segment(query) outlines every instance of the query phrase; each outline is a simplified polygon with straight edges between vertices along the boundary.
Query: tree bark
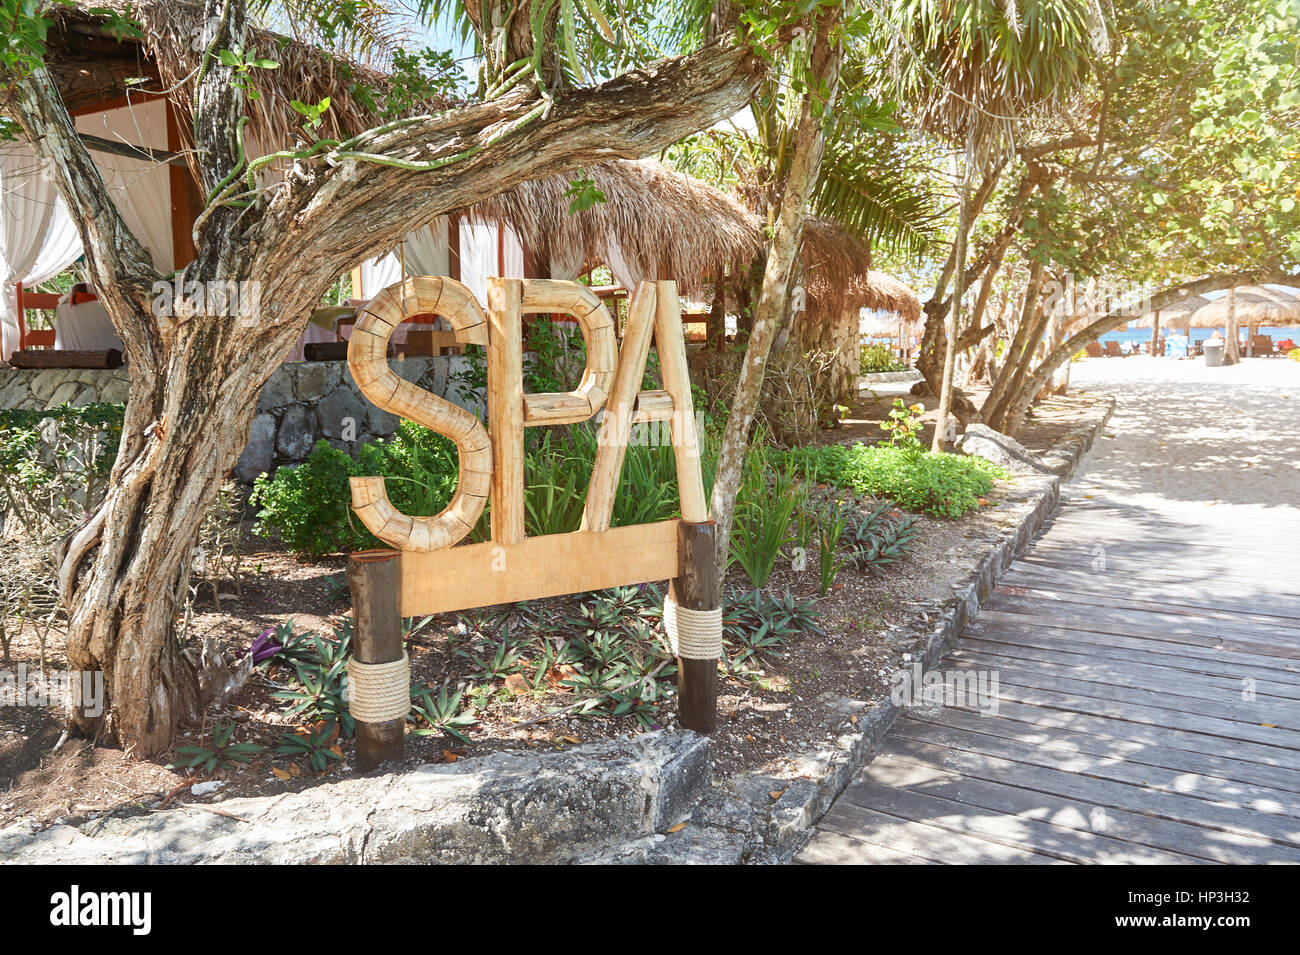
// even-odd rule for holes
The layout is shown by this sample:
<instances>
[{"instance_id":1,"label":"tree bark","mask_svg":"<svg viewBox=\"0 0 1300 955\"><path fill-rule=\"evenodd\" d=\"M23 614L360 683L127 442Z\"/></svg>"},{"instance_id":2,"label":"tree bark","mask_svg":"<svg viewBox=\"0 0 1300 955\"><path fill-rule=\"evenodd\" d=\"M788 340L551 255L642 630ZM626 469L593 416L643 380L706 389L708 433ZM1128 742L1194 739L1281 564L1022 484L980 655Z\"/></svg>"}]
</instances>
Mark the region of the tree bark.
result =
<instances>
[{"instance_id":1,"label":"tree bark","mask_svg":"<svg viewBox=\"0 0 1300 955\"><path fill-rule=\"evenodd\" d=\"M752 421L760 399L767 360L782 319L786 311L791 277L796 265L811 194L817 182L824 148L824 126L837 92L842 51L840 41L834 36L839 16L831 14L820 23L813 50L810 73L815 80L814 87L825 91L826 101L818 104L813 90L804 92L790 169L781 197L779 212L765 266L760 297L754 309L753 324L721 444L710 504L710 518L717 526L717 557L719 586L725 575L736 502Z\"/></svg>"},{"instance_id":2,"label":"tree bark","mask_svg":"<svg viewBox=\"0 0 1300 955\"><path fill-rule=\"evenodd\" d=\"M952 412L954 379L958 349L957 343L963 296L966 285L966 258L968 234L971 224L970 155L973 150L968 150L967 158L963 164L957 235L954 247L954 280L952 303L945 317L945 348L938 409L931 451L950 450L949 421Z\"/></svg>"},{"instance_id":3,"label":"tree bark","mask_svg":"<svg viewBox=\"0 0 1300 955\"><path fill-rule=\"evenodd\" d=\"M351 141L350 147L298 160L279 185L260 184L245 207L226 202L223 183L233 172L236 192L243 190L235 131L245 104L233 70L210 57L195 90L195 142L203 191L219 193L194 226L196 258L182 275L186 281L260 282L260 315L218 314L208 301L195 309L156 309L153 288L159 277L148 254L123 222L45 71L14 78L13 105L25 138L50 166L81 233L91 279L124 344L132 375L120 449L104 504L68 544L59 579L69 613L68 655L71 667L104 671L107 700L103 717L74 716L71 728L150 757L170 747L178 727L198 714L197 678L182 653L174 627L199 526L246 442L259 392L307 324L311 309L340 274L441 213L466 207L519 183L592 162L644 156L732 114L750 100L760 67L747 49L729 38L704 49L555 99L547 112L535 88L520 87L502 99L370 131ZM243 0L207 0L196 21L206 49L238 48L246 30Z\"/></svg>"}]
</instances>

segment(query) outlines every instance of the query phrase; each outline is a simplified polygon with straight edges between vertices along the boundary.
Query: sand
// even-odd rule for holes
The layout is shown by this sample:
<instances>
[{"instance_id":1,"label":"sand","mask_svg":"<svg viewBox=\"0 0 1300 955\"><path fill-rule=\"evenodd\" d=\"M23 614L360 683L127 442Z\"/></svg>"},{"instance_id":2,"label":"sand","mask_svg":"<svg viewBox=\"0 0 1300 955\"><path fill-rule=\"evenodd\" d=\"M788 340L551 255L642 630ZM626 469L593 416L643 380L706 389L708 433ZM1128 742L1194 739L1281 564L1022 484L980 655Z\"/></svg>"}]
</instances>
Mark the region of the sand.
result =
<instances>
[{"instance_id":1,"label":"sand","mask_svg":"<svg viewBox=\"0 0 1300 955\"><path fill-rule=\"evenodd\" d=\"M1247 359L1232 367L1208 368L1201 359L1130 358L1087 359L1073 364L1070 390L1108 392L1116 397L1117 407L1105 437L1099 440L1084 469L1064 490L1067 515L1072 503L1077 519L1093 512L1101 523L1097 534L1104 536L1106 520L1144 521L1162 537L1172 528L1190 544L1227 547L1240 556L1240 570L1300 586L1300 391L1300 363L1282 357Z\"/></svg>"}]
</instances>

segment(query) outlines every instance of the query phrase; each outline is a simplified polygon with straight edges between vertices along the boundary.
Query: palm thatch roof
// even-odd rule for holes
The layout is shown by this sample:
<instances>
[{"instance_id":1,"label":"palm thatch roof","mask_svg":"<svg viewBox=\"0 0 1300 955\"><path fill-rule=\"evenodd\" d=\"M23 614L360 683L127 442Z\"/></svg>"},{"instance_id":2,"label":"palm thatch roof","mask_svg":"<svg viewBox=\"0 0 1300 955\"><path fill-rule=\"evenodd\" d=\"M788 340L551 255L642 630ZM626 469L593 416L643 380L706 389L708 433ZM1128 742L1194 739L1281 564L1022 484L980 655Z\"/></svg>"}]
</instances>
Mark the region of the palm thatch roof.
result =
<instances>
[{"instance_id":1,"label":"palm thatch roof","mask_svg":"<svg viewBox=\"0 0 1300 955\"><path fill-rule=\"evenodd\" d=\"M1202 306L1209 304L1211 300L1201 295L1195 295L1176 304L1159 310L1158 314L1160 325L1167 328L1176 327L1188 328L1188 318ZM1156 312L1148 312L1131 324L1136 328L1150 328L1155 318Z\"/></svg>"},{"instance_id":2,"label":"palm thatch roof","mask_svg":"<svg viewBox=\"0 0 1300 955\"><path fill-rule=\"evenodd\" d=\"M1192 314L1191 321L1197 327L1215 327L1227 325L1233 312L1238 323L1244 325L1285 326L1300 325L1300 299L1293 295L1263 286L1252 286L1235 289L1235 296L1225 295L1201 307Z\"/></svg>"},{"instance_id":3,"label":"palm thatch roof","mask_svg":"<svg viewBox=\"0 0 1300 955\"><path fill-rule=\"evenodd\" d=\"M522 183L464 212L507 223L519 236L523 245L544 260L580 257L590 262L606 262L612 244L616 243L619 253L649 275L676 279L685 290L711 283L724 267L734 272L746 269L765 241L761 221L726 193L654 161L612 161L575 172ZM590 178L606 198L590 208L570 214L569 186L579 178Z\"/></svg>"},{"instance_id":4,"label":"palm thatch roof","mask_svg":"<svg viewBox=\"0 0 1300 955\"><path fill-rule=\"evenodd\" d=\"M686 290L710 283L724 268L734 275L747 269L767 239L763 220L727 193L657 163L619 161L521 184L465 212L508 223L535 256L571 258L578 249L586 259L604 261L613 236L623 256L659 276L675 278ZM47 63L70 110L103 104L128 93L137 98L164 91L186 118L192 113L193 82L203 57L192 42L203 15L198 0L73 0L53 10ZM290 105L293 100L316 103L329 96L330 106L317 133L322 138L345 138L402 114L387 105L392 83L382 71L266 29L252 28L249 53L279 63L276 69L250 69L247 80L260 95L250 110L250 139L264 148L278 148L300 138L302 118ZM906 316L919 314L920 302L903 285L870 270L870 249L837 225L811 218L805 228L802 262L809 318L822 321L865 307L894 311ZM592 178L607 200L570 216L568 190L574 178ZM106 31L105 8L127 14L143 27L140 39L120 39ZM450 103L421 103L420 111L447 108ZM190 122L179 123L182 138L188 138Z\"/></svg>"},{"instance_id":5,"label":"palm thatch roof","mask_svg":"<svg viewBox=\"0 0 1300 955\"><path fill-rule=\"evenodd\" d=\"M203 18L203 6L195 0L73 0L65 6L56 6L48 15L55 24L49 35L47 63L69 110L95 105L129 94L142 98L164 91L187 118L192 112L194 84L204 54L193 42ZM247 80L260 95L250 112L249 132L255 141L280 147L301 138L302 117L290 105L293 99L315 104L329 96L330 106L317 133L323 138L345 138L397 116L386 108L392 86L386 74L348 58L262 28L251 27L248 55L277 62L277 69L250 69ZM140 38L117 38L107 28L106 9L125 14L142 26ZM437 109L448 104L430 104L420 106ZM188 132L189 122L180 123L183 134Z\"/></svg>"}]
</instances>

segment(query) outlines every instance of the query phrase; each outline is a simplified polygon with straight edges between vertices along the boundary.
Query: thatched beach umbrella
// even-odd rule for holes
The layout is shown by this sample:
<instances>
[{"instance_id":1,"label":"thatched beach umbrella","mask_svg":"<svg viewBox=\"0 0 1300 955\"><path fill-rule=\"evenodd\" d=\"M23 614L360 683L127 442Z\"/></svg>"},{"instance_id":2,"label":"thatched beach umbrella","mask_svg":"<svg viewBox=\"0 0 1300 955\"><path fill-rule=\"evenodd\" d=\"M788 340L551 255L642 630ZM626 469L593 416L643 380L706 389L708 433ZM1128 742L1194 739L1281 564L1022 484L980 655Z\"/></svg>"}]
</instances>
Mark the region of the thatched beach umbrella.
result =
<instances>
[{"instance_id":1,"label":"thatched beach umbrella","mask_svg":"<svg viewBox=\"0 0 1300 955\"><path fill-rule=\"evenodd\" d=\"M1300 325L1300 298L1285 292L1263 286L1249 286L1235 289L1235 303L1229 294L1200 307L1191 318L1197 327L1226 327L1235 312L1235 321L1252 326L1291 326Z\"/></svg>"},{"instance_id":2,"label":"thatched beach umbrella","mask_svg":"<svg viewBox=\"0 0 1300 955\"><path fill-rule=\"evenodd\" d=\"M1187 328L1190 316L1202 307L1211 303L1210 299L1200 295L1195 295L1176 304L1143 315L1131 325L1136 328L1150 328L1158 321L1158 327Z\"/></svg>"}]
</instances>

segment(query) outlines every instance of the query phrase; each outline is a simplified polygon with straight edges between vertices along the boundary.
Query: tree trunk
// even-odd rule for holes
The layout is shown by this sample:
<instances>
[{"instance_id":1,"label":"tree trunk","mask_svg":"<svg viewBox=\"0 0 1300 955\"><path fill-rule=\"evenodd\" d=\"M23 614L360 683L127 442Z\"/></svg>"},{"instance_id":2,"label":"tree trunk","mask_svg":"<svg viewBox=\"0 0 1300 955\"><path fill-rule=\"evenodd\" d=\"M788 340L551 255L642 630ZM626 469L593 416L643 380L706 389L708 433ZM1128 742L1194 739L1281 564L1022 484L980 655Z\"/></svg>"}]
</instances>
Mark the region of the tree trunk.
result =
<instances>
[{"instance_id":1,"label":"tree trunk","mask_svg":"<svg viewBox=\"0 0 1300 955\"><path fill-rule=\"evenodd\" d=\"M710 504L710 517L717 525L718 580L721 585L727 565L734 513L752 421L760 399L767 360L787 307L791 278L796 264L811 195L817 181L824 147L824 123L832 108L838 86L841 48L833 33L839 22L833 13L820 22L810 70L827 99L824 103L817 103L812 92L804 92L790 169L782 194L777 220L763 275L761 295L754 309L753 324L721 444Z\"/></svg>"},{"instance_id":2,"label":"tree trunk","mask_svg":"<svg viewBox=\"0 0 1300 955\"><path fill-rule=\"evenodd\" d=\"M67 651L70 668L103 672L108 706L98 718L74 710L71 722L80 733L120 741L144 756L171 746L175 727L199 716L198 680L178 641L174 624L184 602L194 541L228 471L244 448L266 370L276 368L288 347L286 333L254 350L232 348L225 318L198 317L177 340L165 369L166 392L156 389L151 376L134 366L124 430L124 443L105 502L90 524L73 538L60 575L70 613Z\"/></svg>"},{"instance_id":3,"label":"tree trunk","mask_svg":"<svg viewBox=\"0 0 1300 955\"><path fill-rule=\"evenodd\" d=\"M952 304L945 318L945 348L942 375L939 393L939 403L931 451L950 450L949 432L949 421L952 411L959 325L965 282L967 236L970 225L971 200L969 185L969 153L963 166L957 235L955 244Z\"/></svg>"},{"instance_id":4,"label":"tree trunk","mask_svg":"<svg viewBox=\"0 0 1300 955\"><path fill-rule=\"evenodd\" d=\"M1021 316L1016 329L982 409L982 414L986 423L995 428L1006 397L1010 391L1014 377L1021 368L1032 362L1032 357L1030 333L1040 293L1043 269L1042 263L1034 259L1031 263L1029 277L1023 300Z\"/></svg>"}]
</instances>

